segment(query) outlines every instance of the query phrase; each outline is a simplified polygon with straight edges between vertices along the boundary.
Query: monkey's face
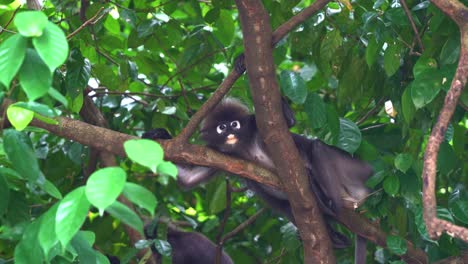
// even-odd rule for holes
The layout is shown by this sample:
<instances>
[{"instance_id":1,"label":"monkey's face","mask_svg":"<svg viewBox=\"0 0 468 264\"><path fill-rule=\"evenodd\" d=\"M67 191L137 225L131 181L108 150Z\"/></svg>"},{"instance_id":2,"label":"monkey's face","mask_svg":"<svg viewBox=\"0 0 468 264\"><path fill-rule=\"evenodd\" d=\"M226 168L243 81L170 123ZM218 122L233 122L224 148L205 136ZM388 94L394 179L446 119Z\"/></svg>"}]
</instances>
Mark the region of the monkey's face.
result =
<instances>
[{"instance_id":1,"label":"monkey's face","mask_svg":"<svg viewBox=\"0 0 468 264\"><path fill-rule=\"evenodd\" d=\"M243 149L249 143L251 139L251 135L249 133L251 125L248 116L243 117L239 116L230 119L226 119L220 120L210 126L206 127L206 129L202 134L203 139L207 142L207 145L221 152L231 154L235 154L239 151Z\"/></svg>"}]
</instances>

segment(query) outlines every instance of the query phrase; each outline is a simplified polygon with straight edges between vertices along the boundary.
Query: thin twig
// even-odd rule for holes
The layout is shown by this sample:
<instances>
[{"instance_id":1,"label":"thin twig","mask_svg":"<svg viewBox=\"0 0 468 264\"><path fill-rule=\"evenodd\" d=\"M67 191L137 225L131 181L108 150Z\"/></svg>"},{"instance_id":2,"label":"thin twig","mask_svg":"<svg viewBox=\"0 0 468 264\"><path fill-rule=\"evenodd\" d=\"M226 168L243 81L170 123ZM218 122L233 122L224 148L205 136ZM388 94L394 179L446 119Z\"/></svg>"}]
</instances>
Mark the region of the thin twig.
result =
<instances>
[{"instance_id":1,"label":"thin twig","mask_svg":"<svg viewBox=\"0 0 468 264\"><path fill-rule=\"evenodd\" d=\"M410 22L411 26L413 30L419 46L421 50L421 52L424 52L424 47L422 42L417 28L411 14L410 10L409 10L407 5L406 0L400 0L400 2L402 5L404 11Z\"/></svg>"},{"instance_id":2,"label":"thin twig","mask_svg":"<svg viewBox=\"0 0 468 264\"><path fill-rule=\"evenodd\" d=\"M18 6L15 10L10 18L3 28L0 30L0 34L4 32L4 31L10 33L16 34L16 32L9 30L7 28L13 20L16 14L19 10L21 6Z\"/></svg>"},{"instance_id":3,"label":"thin twig","mask_svg":"<svg viewBox=\"0 0 468 264\"><path fill-rule=\"evenodd\" d=\"M248 219L239 225L234 229L230 232L228 233L222 238L221 243L224 245L226 241L233 237L241 231L251 224L267 209L264 208L262 208L259 210L253 215Z\"/></svg>"},{"instance_id":4,"label":"thin twig","mask_svg":"<svg viewBox=\"0 0 468 264\"><path fill-rule=\"evenodd\" d=\"M101 15L103 16L99 16L100 14L104 9L104 7L101 7L95 15L91 18L85 22L79 27L77 29L67 36L67 40L71 40L70 39L84 28L90 24L94 24L95 23L101 19L102 19L104 14Z\"/></svg>"}]
</instances>

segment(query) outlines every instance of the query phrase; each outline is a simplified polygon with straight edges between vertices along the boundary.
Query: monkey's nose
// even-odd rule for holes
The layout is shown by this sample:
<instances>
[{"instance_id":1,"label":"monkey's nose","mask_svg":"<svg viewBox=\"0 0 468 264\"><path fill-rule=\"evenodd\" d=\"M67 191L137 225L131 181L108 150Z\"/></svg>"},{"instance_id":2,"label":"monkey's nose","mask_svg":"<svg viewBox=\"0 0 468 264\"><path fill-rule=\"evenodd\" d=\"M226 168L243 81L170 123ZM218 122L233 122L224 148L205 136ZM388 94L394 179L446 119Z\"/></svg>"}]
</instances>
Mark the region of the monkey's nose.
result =
<instances>
[{"instance_id":1,"label":"monkey's nose","mask_svg":"<svg viewBox=\"0 0 468 264\"><path fill-rule=\"evenodd\" d=\"M232 145L237 143L238 139L237 138L234 134L229 134L227 137L226 144Z\"/></svg>"}]
</instances>

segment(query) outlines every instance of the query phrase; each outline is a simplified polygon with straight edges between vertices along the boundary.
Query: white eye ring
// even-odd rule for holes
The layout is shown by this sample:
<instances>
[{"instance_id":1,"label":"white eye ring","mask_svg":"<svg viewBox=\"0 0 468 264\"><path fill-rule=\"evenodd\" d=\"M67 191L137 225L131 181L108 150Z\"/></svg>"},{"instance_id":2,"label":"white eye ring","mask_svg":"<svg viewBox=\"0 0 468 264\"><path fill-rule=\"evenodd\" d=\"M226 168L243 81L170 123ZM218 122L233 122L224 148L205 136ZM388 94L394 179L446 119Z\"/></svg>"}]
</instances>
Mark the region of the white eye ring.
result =
<instances>
[{"instance_id":1,"label":"white eye ring","mask_svg":"<svg viewBox=\"0 0 468 264\"><path fill-rule=\"evenodd\" d=\"M216 129L217 133L220 134L226 130L226 125L224 124L220 124L222 125L218 125Z\"/></svg>"},{"instance_id":2,"label":"white eye ring","mask_svg":"<svg viewBox=\"0 0 468 264\"><path fill-rule=\"evenodd\" d=\"M239 129L241 126L240 127L240 122L236 120L237 121L232 121L230 124L231 127L235 129Z\"/></svg>"}]
</instances>

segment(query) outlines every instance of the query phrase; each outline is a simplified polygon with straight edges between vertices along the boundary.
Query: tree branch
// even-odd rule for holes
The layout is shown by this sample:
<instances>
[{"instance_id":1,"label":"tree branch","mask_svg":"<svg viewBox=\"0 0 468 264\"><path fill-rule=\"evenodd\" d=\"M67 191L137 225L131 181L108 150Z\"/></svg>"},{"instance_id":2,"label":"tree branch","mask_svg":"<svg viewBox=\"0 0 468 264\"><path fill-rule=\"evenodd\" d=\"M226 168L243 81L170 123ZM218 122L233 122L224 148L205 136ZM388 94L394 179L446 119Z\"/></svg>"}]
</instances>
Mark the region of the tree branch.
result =
<instances>
[{"instance_id":1,"label":"tree branch","mask_svg":"<svg viewBox=\"0 0 468 264\"><path fill-rule=\"evenodd\" d=\"M255 107L257 126L270 154L288 196L296 224L299 228L304 247L304 263L334 263L335 261L331 244L321 213L310 190L308 177L304 165L283 117L279 87L276 78L272 52L272 33L268 14L259 0L235 0L238 9L244 40L245 58L251 91Z\"/></svg>"},{"instance_id":2,"label":"tree branch","mask_svg":"<svg viewBox=\"0 0 468 264\"><path fill-rule=\"evenodd\" d=\"M468 229L437 218L436 208L435 187L437 167L437 159L439 148L456 107L459 98L462 93L467 81L468 75L468 9L462 4L455 0L431 0L434 4L459 25L461 36L461 48L458 66L452 81L451 86L445 98L444 104L437 121L433 128L427 144L424 159L424 165L422 174L423 180L423 192L424 218L429 236L434 239L438 239L444 231L451 236L456 237L468 242Z\"/></svg>"}]
</instances>

